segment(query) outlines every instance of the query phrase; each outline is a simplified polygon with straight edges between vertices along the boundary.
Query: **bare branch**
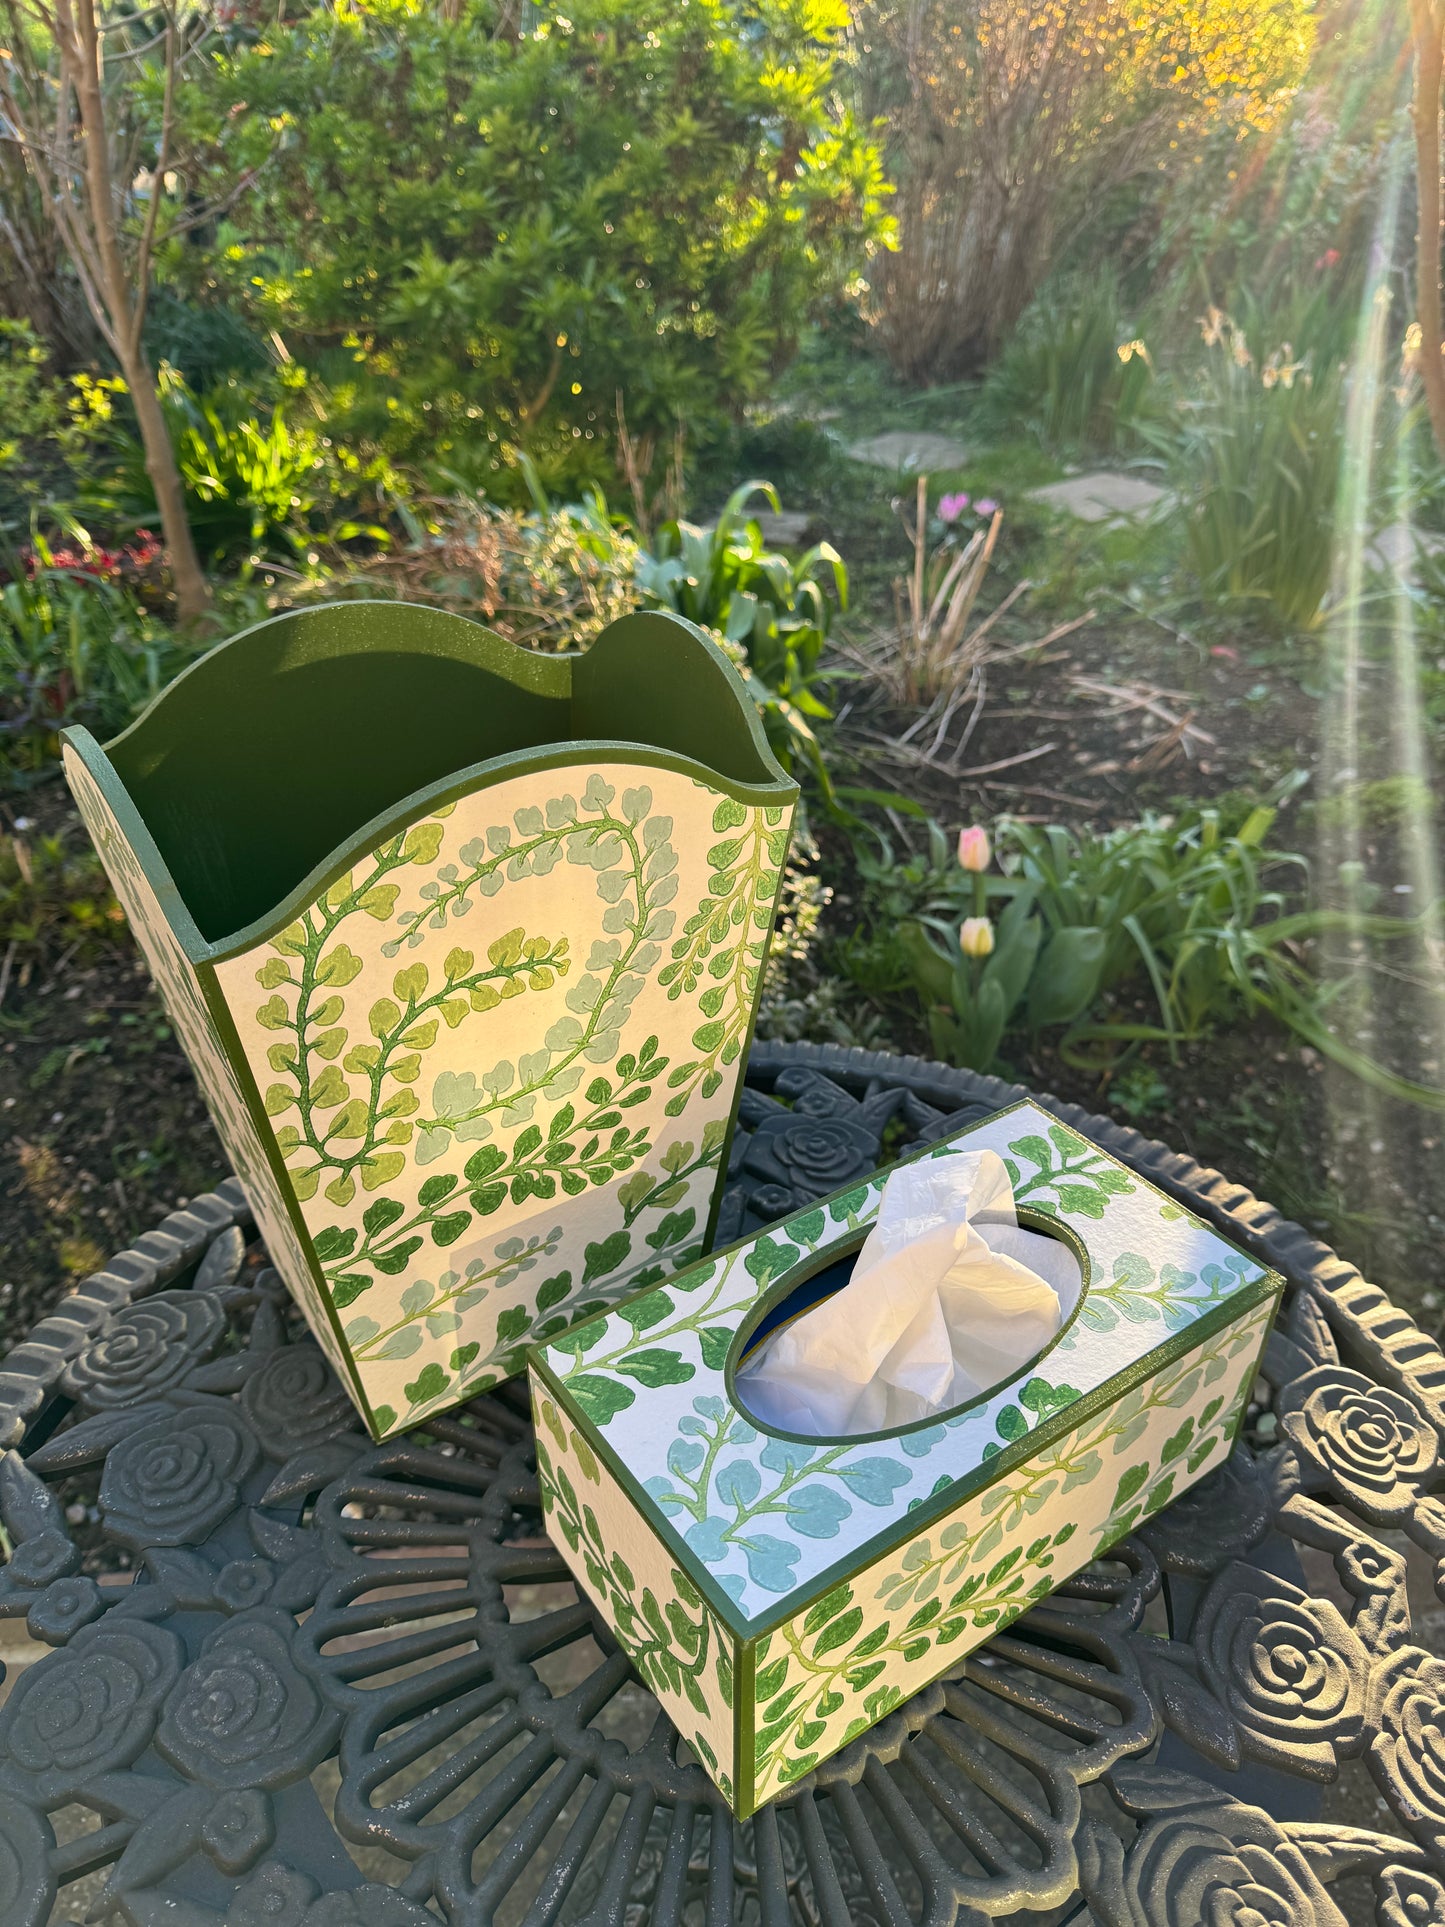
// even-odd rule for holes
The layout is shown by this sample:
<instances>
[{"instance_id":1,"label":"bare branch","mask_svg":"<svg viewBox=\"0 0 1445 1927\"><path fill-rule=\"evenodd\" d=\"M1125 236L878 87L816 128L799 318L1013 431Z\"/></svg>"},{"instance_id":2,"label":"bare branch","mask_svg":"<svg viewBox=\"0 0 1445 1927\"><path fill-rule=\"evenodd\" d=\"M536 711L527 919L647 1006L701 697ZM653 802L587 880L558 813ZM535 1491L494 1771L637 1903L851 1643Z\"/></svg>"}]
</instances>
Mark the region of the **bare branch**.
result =
<instances>
[{"instance_id":1,"label":"bare branch","mask_svg":"<svg viewBox=\"0 0 1445 1927\"><path fill-rule=\"evenodd\" d=\"M135 289L132 328L135 353L139 351L147 304L150 268L159 211L165 188L165 174L168 166L173 128L174 100L177 59L175 23L168 15L165 36L165 75L161 130L155 162L151 174L151 187L147 209L135 255L134 275Z\"/></svg>"},{"instance_id":2,"label":"bare branch","mask_svg":"<svg viewBox=\"0 0 1445 1927\"><path fill-rule=\"evenodd\" d=\"M161 0L162 32L156 33L154 12L112 12L102 21L97 12L106 0L0 0L0 15L10 26L14 50L0 61L0 108L8 124L6 136L38 190L53 231L69 256L90 313L120 364L135 412L171 560L179 613L186 622L204 618L211 597L187 520L184 491L154 375L143 352L143 332L152 270L175 139L177 78L182 57L206 39L206 29L190 35L173 0ZM153 63L159 47L164 47L164 85L160 127L151 166L151 191L138 227L127 222L129 191L147 141L143 118L133 110L136 66ZM40 53L37 26L47 35L48 53ZM7 227L0 234L16 245Z\"/></svg>"}]
</instances>

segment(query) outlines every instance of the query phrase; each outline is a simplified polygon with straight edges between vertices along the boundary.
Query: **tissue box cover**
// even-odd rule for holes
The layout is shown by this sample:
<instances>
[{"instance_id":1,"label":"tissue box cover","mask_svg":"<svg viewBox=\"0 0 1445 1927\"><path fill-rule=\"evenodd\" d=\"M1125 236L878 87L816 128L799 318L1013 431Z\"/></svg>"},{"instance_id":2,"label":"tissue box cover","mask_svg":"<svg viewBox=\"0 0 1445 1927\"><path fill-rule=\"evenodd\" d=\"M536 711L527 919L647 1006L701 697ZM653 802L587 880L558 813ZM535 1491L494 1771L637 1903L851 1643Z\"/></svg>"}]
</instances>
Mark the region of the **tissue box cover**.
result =
<instances>
[{"instance_id":1,"label":"tissue box cover","mask_svg":"<svg viewBox=\"0 0 1445 1927\"><path fill-rule=\"evenodd\" d=\"M921 1154L991 1147L1007 1162L1021 1215L1064 1236L1084 1262L1084 1288L1071 1321L1029 1368L968 1406L898 1432L830 1441L768 1433L744 1415L733 1375L760 1320L801 1283L861 1244L876 1210L886 1171L704 1261L531 1353L539 1471L548 1531L622 1645L737 1813L747 1817L926 1685L1229 1455L1283 1281L1089 1141L1028 1101L998 1113Z\"/></svg>"}]
</instances>

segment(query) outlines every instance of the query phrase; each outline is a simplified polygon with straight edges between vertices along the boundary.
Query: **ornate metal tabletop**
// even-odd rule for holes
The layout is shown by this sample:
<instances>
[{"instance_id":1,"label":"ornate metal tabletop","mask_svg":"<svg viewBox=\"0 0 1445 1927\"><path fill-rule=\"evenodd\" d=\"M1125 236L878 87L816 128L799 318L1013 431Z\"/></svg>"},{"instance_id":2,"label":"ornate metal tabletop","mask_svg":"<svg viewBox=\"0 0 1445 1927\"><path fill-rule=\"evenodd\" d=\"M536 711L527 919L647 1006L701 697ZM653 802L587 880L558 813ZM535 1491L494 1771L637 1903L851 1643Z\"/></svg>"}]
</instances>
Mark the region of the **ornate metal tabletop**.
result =
<instances>
[{"instance_id":1,"label":"ornate metal tabletop","mask_svg":"<svg viewBox=\"0 0 1445 1927\"><path fill-rule=\"evenodd\" d=\"M481 1927L486 1923L867 1923L1097 1922L1099 1927L1336 1927L1359 1919L1410 1927L1445 1922L1445 1662L1424 1645L1436 1592L1445 1597L1445 1505L1432 1495L1445 1416L1445 1358L1404 1314L1306 1233L1222 1178L1116 1125L1056 1103L1051 1108L1286 1274L1290 1293L1235 1455L1222 1470L746 1824L736 1823L542 1537L525 1393L512 1384L403 1439L373 1447L257 1245L235 1180L173 1215L62 1302L0 1370L0 1515L8 1542L0 1608L53 1650L19 1672L0 1713L0 1921L7 1927L110 1917L147 1927ZM735 1237L1023 1094L998 1081L910 1060L828 1048L758 1045L750 1062L721 1238Z\"/></svg>"}]
</instances>

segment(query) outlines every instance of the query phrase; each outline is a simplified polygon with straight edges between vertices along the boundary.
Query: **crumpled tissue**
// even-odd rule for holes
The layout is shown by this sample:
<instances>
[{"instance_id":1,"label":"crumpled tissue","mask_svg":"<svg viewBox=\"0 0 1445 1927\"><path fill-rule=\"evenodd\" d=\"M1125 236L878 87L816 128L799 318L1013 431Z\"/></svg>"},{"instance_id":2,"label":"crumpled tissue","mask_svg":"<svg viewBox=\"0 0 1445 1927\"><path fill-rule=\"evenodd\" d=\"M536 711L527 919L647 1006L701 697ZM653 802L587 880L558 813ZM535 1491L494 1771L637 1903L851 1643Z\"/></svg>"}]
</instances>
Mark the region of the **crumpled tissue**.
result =
<instances>
[{"instance_id":1,"label":"crumpled tissue","mask_svg":"<svg viewBox=\"0 0 1445 1927\"><path fill-rule=\"evenodd\" d=\"M765 1426L816 1437L845 1437L912 1424L965 1403L1011 1378L1052 1341L1073 1310L1082 1285L1081 1265L1067 1243L1019 1227L1008 1171L998 1153L982 1150L899 1165L886 1181L874 1226L862 1246L847 1285L768 1338L737 1371L740 1401Z\"/></svg>"}]
</instances>

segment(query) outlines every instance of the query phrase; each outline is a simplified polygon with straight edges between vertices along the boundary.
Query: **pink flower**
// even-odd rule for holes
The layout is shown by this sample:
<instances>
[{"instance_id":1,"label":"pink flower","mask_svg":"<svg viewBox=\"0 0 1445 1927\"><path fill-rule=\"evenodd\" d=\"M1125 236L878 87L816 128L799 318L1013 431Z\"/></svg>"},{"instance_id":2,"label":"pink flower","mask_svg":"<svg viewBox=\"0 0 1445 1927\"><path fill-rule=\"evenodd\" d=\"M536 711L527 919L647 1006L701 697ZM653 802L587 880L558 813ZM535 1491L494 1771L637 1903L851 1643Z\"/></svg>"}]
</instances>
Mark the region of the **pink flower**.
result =
<instances>
[{"instance_id":1,"label":"pink flower","mask_svg":"<svg viewBox=\"0 0 1445 1927\"><path fill-rule=\"evenodd\" d=\"M1328 248L1315 260L1314 267L1317 272L1327 271L1337 266L1342 258L1339 250L1334 248Z\"/></svg>"},{"instance_id":2,"label":"pink flower","mask_svg":"<svg viewBox=\"0 0 1445 1927\"><path fill-rule=\"evenodd\" d=\"M972 825L961 830L958 841L958 862L965 871L977 873L987 869L991 860L991 848L987 831L981 825Z\"/></svg>"},{"instance_id":3,"label":"pink flower","mask_svg":"<svg viewBox=\"0 0 1445 1927\"><path fill-rule=\"evenodd\" d=\"M991 920L986 917L969 917L962 923L959 937L960 947L964 955L976 959L985 958L991 954L995 945L994 929Z\"/></svg>"},{"instance_id":4,"label":"pink flower","mask_svg":"<svg viewBox=\"0 0 1445 1927\"><path fill-rule=\"evenodd\" d=\"M999 511L1000 504L992 498L981 498L974 504L976 513L982 518L990 518Z\"/></svg>"},{"instance_id":5,"label":"pink flower","mask_svg":"<svg viewBox=\"0 0 1445 1927\"><path fill-rule=\"evenodd\" d=\"M939 500L938 513L941 520L946 524L953 524L969 506L970 498L968 493L947 493Z\"/></svg>"}]
</instances>

